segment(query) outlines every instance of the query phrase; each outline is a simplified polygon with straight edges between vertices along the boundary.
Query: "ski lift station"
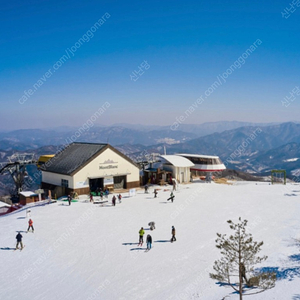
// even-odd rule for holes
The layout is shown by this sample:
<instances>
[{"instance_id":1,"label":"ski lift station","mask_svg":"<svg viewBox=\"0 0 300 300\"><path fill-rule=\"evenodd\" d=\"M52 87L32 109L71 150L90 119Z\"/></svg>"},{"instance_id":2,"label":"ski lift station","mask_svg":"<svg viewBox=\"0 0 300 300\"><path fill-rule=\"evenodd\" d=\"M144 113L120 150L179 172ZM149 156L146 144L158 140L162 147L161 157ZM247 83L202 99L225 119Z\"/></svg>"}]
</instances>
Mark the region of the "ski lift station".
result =
<instances>
[{"instance_id":1,"label":"ski lift station","mask_svg":"<svg viewBox=\"0 0 300 300\"><path fill-rule=\"evenodd\" d=\"M218 156L210 156L194 154L176 154L174 155L159 155L160 162L151 164L149 168L145 170L146 174L146 181L153 183L158 183L165 182L172 183L172 179L176 179L178 183L186 183L191 181L191 172L194 171L197 173L197 171L206 173L207 180L211 181L211 172L217 172L222 171L226 169L225 165L223 164Z\"/></svg>"}]
</instances>

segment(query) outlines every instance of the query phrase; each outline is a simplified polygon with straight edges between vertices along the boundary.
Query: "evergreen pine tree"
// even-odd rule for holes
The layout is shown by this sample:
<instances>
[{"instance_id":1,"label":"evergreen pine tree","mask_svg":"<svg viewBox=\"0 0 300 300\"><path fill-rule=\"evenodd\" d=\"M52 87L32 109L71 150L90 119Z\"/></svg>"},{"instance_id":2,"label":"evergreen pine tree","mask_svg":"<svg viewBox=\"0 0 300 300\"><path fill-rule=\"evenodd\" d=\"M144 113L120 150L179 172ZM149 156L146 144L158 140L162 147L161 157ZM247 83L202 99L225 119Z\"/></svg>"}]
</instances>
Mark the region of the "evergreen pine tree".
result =
<instances>
[{"instance_id":1,"label":"evergreen pine tree","mask_svg":"<svg viewBox=\"0 0 300 300\"><path fill-rule=\"evenodd\" d=\"M261 251L262 242L256 242L252 240L252 235L246 232L247 220L242 221L239 217L239 223L235 224L231 220L227 221L231 229L234 230L234 234L227 237L226 234L221 234L217 233L218 238L216 240L216 247L221 250L222 259L215 261L213 268L216 273L210 273L211 278L230 285L235 291L239 293L241 300L243 295L250 295L262 292L275 286L276 276L275 272L260 272L254 270L254 265L262 262L267 259L267 256L258 257L257 253Z\"/></svg>"}]
</instances>

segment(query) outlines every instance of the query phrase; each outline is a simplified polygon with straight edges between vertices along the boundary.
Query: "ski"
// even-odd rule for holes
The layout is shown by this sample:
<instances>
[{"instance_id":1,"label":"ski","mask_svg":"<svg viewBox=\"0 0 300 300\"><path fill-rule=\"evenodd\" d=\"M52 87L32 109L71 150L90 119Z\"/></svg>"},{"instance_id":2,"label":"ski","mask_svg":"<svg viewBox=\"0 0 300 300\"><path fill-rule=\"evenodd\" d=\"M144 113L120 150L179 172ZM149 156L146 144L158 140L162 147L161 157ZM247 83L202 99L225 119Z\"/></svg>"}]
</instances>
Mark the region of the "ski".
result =
<instances>
[{"instance_id":1,"label":"ski","mask_svg":"<svg viewBox=\"0 0 300 300\"><path fill-rule=\"evenodd\" d=\"M25 247L25 246L24 244L23 248L15 248L14 251L18 250L22 251Z\"/></svg>"}]
</instances>

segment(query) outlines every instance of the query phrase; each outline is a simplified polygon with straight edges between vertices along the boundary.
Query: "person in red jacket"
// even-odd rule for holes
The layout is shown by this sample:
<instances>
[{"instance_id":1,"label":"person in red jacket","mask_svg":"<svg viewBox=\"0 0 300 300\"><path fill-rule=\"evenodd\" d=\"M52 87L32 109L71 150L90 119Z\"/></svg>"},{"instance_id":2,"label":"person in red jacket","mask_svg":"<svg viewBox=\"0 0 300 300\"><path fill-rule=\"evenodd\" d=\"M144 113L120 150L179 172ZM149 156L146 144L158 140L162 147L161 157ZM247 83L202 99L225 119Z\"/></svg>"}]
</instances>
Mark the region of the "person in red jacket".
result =
<instances>
[{"instance_id":1,"label":"person in red jacket","mask_svg":"<svg viewBox=\"0 0 300 300\"><path fill-rule=\"evenodd\" d=\"M33 223L32 219L29 219L28 223L29 225L27 231L28 233L31 227L32 231L33 232L34 232Z\"/></svg>"}]
</instances>

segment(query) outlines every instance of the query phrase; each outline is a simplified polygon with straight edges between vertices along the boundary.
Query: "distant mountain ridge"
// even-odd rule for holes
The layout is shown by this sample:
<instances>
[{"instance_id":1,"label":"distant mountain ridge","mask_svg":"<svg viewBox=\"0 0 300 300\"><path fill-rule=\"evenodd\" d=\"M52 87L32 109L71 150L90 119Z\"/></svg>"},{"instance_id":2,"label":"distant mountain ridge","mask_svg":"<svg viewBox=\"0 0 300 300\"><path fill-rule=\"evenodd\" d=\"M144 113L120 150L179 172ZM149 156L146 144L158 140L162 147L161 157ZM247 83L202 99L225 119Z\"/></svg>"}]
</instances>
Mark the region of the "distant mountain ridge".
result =
<instances>
[{"instance_id":1,"label":"distant mountain ridge","mask_svg":"<svg viewBox=\"0 0 300 300\"><path fill-rule=\"evenodd\" d=\"M99 143L109 143L113 145L130 144L142 144L148 146L162 143L169 144L178 144L210 134L238 128L244 126L266 126L269 124L257 124L244 122L228 121L222 122L213 122L196 125L188 124L181 124L176 130L172 130L170 126L155 126L124 124L116 124L112 126L95 126L83 128L69 127L59 127L55 129L44 130L40 129L23 129L6 132L0 132L0 150L20 150L35 149L47 145L60 145L76 141Z\"/></svg>"}]
</instances>

